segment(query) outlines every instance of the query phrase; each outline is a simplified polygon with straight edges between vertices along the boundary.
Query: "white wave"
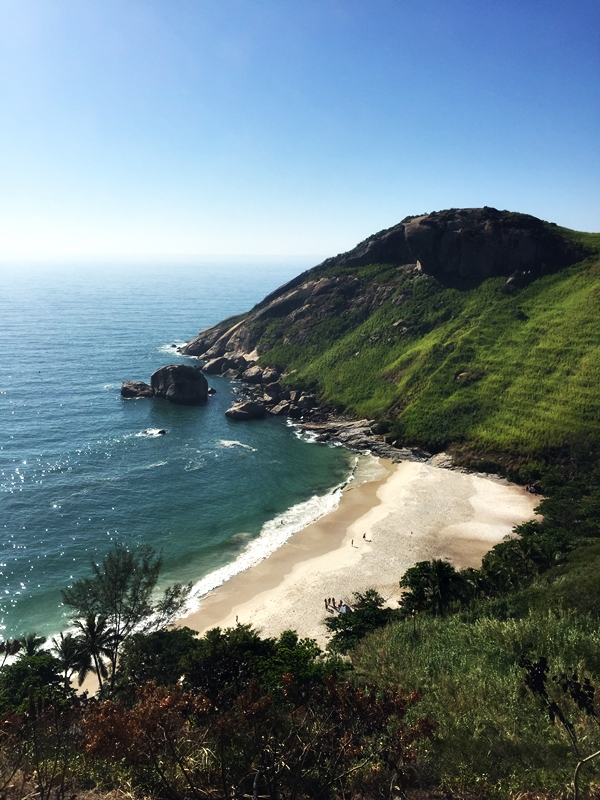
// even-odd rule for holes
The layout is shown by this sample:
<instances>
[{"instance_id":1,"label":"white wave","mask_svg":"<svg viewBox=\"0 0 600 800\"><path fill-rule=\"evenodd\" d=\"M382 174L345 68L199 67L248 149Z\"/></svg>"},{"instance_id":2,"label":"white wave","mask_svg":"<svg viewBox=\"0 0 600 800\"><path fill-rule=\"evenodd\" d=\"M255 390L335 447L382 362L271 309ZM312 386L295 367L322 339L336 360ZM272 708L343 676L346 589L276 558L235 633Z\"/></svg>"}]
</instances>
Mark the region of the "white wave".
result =
<instances>
[{"instance_id":1,"label":"white wave","mask_svg":"<svg viewBox=\"0 0 600 800\"><path fill-rule=\"evenodd\" d=\"M359 484L372 481L381 480L387 473L386 468L381 465L378 457L370 453L361 453L357 458L353 474L353 478Z\"/></svg>"},{"instance_id":2,"label":"white wave","mask_svg":"<svg viewBox=\"0 0 600 800\"><path fill-rule=\"evenodd\" d=\"M239 447L249 450L253 452L257 452L257 449L236 440L220 440L219 443L221 446L226 448Z\"/></svg>"},{"instance_id":3,"label":"white wave","mask_svg":"<svg viewBox=\"0 0 600 800\"><path fill-rule=\"evenodd\" d=\"M201 459L196 461L190 461L184 468L185 471L195 471L201 469L205 466L205 460Z\"/></svg>"},{"instance_id":4,"label":"white wave","mask_svg":"<svg viewBox=\"0 0 600 800\"><path fill-rule=\"evenodd\" d=\"M165 354L175 355L180 357L177 347L178 348L182 346L187 342L182 340L163 344L158 347L158 352Z\"/></svg>"},{"instance_id":5,"label":"white wave","mask_svg":"<svg viewBox=\"0 0 600 800\"><path fill-rule=\"evenodd\" d=\"M169 462L165 461L161 461L153 463L147 466L147 469L150 469L163 466L167 464Z\"/></svg>"},{"instance_id":6,"label":"white wave","mask_svg":"<svg viewBox=\"0 0 600 800\"><path fill-rule=\"evenodd\" d=\"M163 429L147 429L132 435L136 437L154 437L163 435L167 432Z\"/></svg>"},{"instance_id":7,"label":"white wave","mask_svg":"<svg viewBox=\"0 0 600 800\"><path fill-rule=\"evenodd\" d=\"M103 385L103 389L106 390L112 390L119 389L121 388L121 384L115 383L108 383Z\"/></svg>"},{"instance_id":8,"label":"white wave","mask_svg":"<svg viewBox=\"0 0 600 800\"><path fill-rule=\"evenodd\" d=\"M292 507L280 515L264 524L259 537L249 543L235 561L216 570L202 579L193 587L192 602L196 608L200 599L235 575L257 565L284 544L294 534L337 508L342 494L340 486L330 493L322 496L315 496Z\"/></svg>"}]
</instances>

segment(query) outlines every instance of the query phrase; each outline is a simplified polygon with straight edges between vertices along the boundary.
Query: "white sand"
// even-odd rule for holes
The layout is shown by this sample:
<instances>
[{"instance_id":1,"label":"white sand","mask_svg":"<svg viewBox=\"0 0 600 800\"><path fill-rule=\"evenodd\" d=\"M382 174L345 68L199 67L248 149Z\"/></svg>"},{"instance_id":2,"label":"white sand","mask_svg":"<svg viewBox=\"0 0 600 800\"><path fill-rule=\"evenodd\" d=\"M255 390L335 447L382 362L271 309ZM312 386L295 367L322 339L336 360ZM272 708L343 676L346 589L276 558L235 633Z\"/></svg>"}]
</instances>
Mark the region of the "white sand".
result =
<instances>
[{"instance_id":1,"label":"white sand","mask_svg":"<svg viewBox=\"0 0 600 800\"><path fill-rule=\"evenodd\" d=\"M456 567L479 566L484 553L510 533L514 526L532 518L540 498L530 495L521 487L499 480L413 462L404 462L397 466L382 461L388 472L387 479L346 488L338 509L295 535L281 548L260 564L232 578L201 601L199 609L180 622L201 633L215 626L228 627L239 623L251 623L262 635L274 636L289 628L316 639L323 647L329 635L322 621L326 613L324 599L330 597L351 601L353 592L375 587L394 607L399 596L399 580L406 569L418 561L435 558L448 558Z\"/></svg>"}]
</instances>

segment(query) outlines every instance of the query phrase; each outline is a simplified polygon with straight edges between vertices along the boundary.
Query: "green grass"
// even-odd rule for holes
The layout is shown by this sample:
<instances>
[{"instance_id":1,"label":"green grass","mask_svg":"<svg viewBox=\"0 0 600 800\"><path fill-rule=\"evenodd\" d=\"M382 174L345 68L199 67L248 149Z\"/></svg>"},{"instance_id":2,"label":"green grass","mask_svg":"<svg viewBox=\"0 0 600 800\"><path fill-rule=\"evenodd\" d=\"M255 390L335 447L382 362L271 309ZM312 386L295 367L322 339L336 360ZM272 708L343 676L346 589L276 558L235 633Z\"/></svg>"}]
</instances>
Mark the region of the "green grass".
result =
<instances>
[{"instance_id":1,"label":"green grass","mask_svg":"<svg viewBox=\"0 0 600 800\"><path fill-rule=\"evenodd\" d=\"M525 687L524 670L517 665L521 656L536 662L542 655L550 661L549 676L577 673L579 679L586 676L600 689L600 542L591 540L573 549L561 564L544 573L529 587L494 600L474 601L471 606L444 618L423 616L390 625L363 638L352 654L352 662L359 680L398 684L408 691L417 690L423 695L416 712L440 723L435 740L420 752L424 780L457 792L499 798L517 797L524 792L548 792L544 796L565 797L578 757L562 725L552 722L541 702ZM600 749L600 728L598 717L587 716L551 678L547 683L549 699L557 702L575 728L580 755L585 756ZM582 786L600 782L600 765L586 767ZM596 697L595 712L600 714L600 705Z\"/></svg>"},{"instance_id":2,"label":"green grass","mask_svg":"<svg viewBox=\"0 0 600 800\"><path fill-rule=\"evenodd\" d=\"M517 661L521 654L535 660L543 654L550 659L550 675L575 669L588 675L596 682L600 676L600 633L596 619L564 612L534 612L521 619L499 620L484 618L469 623L456 616L444 619L424 618L412 622L396 623L365 638L353 656L354 667L362 679L401 684L407 690L419 689L423 695L417 712L440 723L436 738L427 748L420 747L424 779L458 792L471 792L478 796L503 798L514 797L525 791L549 792L547 796L560 797L570 782L577 759L566 734L558 724L553 724L539 702L526 687ZM584 716L562 693L555 682L549 681L551 696L559 701L575 725L582 753L586 755L600 748L600 730L596 719ZM598 780L598 771L591 767L586 770L585 780Z\"/></svg>"},{"instance_id":3,"label":"green grass","mask_svg":"<svg viewBox=\"0 0 600 800\"><path fill-rule=\"evenodd\" d=\"M332 295L333 313L317 314L306 323L300 341L288 342L278 320L265 333L265 340L274 345L262 360L293 371L288 382L317 391L319 399L356 415L386 420L391 433L400 439L434 449L463 444L474 451L528 457L544 457L557 448L566 447L583 432L591 441L600 441L600 326L597 319L600 294L600 261L592 257L581 264L541 278L513 293L500 291L505 279L491 279L467 289L448 288L426 275L412 280L400 271L384 266L365 267L352 271L359 279L392 287L393 295L373 313L345 307L343 297ZM591 248L600 246L600 235L570 233ZM400 304L392 302L399 295L404 297Z\"/></svg>"}]
</instances>

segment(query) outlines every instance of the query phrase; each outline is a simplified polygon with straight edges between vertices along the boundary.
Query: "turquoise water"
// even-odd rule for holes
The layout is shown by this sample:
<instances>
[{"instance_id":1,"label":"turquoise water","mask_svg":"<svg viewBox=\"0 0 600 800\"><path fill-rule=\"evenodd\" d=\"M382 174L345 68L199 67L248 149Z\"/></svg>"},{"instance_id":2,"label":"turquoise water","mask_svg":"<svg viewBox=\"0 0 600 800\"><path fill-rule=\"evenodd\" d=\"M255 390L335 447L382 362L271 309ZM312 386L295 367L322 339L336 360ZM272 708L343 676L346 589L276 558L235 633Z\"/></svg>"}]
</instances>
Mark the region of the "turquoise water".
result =
<instances>
[{"instance_id":1,"label":"turquoise water","mask_svg":"<svg viewBox=\"0 0 600 800\"><path fill-rule=\"evenodd\" d=\"M250 423L231 422L223 414L232 402L234 384L216 376L208 379L217 392L203 407L175 406L163 400L124 401L119 392L123 379L148 380L152 371L165 364L191 360L177 355L173 346L226 316L246 310L272 290L310 265L305 263L220 263L212 264L2 268L0 298L0 623L4 637L32 631L48 635L68 626L68 619L60 601L60 589L90 572L90 560L101 558L116 540L131 546L147 542L164 553L163 585L176 580L193 581L202 593L267 555L291 533L336 504L335 488L347 477L355 458L348 451L304 441L287 422L272 418ZM166 428L164 437L151 433Z\"/></svg>"}]
</instances>

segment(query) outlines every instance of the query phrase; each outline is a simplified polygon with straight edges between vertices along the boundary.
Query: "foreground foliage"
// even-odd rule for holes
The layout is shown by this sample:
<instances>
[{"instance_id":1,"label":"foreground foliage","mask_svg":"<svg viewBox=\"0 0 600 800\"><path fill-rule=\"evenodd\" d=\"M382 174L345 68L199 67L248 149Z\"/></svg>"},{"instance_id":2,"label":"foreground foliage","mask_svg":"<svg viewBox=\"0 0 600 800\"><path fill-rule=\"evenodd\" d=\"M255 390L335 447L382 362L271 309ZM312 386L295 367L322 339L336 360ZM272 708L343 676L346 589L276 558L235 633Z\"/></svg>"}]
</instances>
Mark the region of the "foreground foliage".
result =
<instances>
[{"instance_id":1,"label":"foreground foliage","mask_svg":"<svg viewBox=\"0 0 600 800\"><path fill-rule=\"evenodd\" d=\"M227 631L215 630L193 644L180 663L185 686L160 686L150 680L119 699L89 700L55 695L49 704L32 686L26 708L19 713L7 712L0 721L0 790L14 799L30 795L32 785L42 798L70 796L76 788L91 784L103 789L128 786L143 794L168 798L213 797L239 799L253 795L271 798L342 798L365 792L388 798L415 781L416 744L432 735L436 726L414 713L410 725L405 721L409 711L417 708L419 692L406 693L394 686L357 685L340 672L338 662L325 658L313 641L299 641L295 634L287 631L277 640L262 640L248 626L241 627ZM169 648L169 637L159 640L151 633L151 650L156 653ZM187 631L182 639L192 645ZM213 664L217 678L209 670Z\"/></svg>"}]
</instances>

